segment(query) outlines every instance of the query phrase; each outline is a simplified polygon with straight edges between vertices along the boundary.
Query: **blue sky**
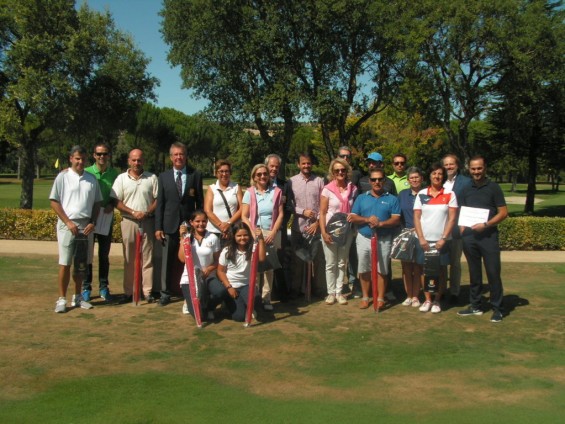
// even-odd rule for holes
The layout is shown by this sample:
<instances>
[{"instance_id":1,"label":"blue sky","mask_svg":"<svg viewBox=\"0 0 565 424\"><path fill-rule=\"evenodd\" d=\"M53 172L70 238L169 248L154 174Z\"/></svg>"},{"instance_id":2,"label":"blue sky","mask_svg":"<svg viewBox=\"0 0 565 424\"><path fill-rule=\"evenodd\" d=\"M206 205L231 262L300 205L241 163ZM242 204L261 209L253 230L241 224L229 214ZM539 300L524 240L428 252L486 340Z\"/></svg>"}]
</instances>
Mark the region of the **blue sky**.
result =
<instances>
[{"instance_id":1,"label":"blue sky","mask_svg":"<svg viewBox=\"0 0 565 424\"><path fill-rule=\"evenodd\" d=\"M161 18L158 14L162 7L162 2L158 0L85 0L90 8L99 11L109 10L115 22L117 28L132 35L138 48L143 51L151 61L148 67L149 73L160 80L160 86L155 91L158 97L156 104L160 107L168 107L176 109L190 115L198 112L206 106L206 100L194 100L190 95L190 91L181 89L180 68L172 69L166 58L169 47L164 43L160 30ZM77 6L82 4L82 0L77 0Z\"/></svg>"}]
</instances>

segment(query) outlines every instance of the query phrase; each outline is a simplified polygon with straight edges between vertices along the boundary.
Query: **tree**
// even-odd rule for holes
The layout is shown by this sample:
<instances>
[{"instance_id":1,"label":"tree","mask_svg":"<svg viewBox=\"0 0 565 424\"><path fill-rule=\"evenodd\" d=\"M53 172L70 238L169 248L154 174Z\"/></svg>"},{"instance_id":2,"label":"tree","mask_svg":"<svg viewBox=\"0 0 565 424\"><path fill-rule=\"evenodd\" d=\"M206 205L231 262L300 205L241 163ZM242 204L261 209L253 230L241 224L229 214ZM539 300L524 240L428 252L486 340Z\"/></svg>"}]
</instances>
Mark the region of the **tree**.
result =
<instances>
[{"instance_id":1,"label":"tree","mask_svg":"<svg viewBox=\"0 0 565 424\"><path fill-rule=\"evenodd\" d=\"M209 111L218 119L244 122L252 119L264 141L286 158L300 117L320 122L326 154L331 159L334 155L334 144L346 142L368 118L383 110L394 97L398 79L394 19L401 9L383 0L287 1L241 1L219 2L208 0L166 0L162 14L164 39L171 47L169 58L172 64L181 66L184 85L210 101ZM354 121L347 121L352 111L358 118ZM339 140L332 140L332 131L337 132Z\"/></svg>"},{"instance_id":2,"label":"tree","mask_svg":"<svg viewBox=\"0 0 565 424\"><path fill-rule=\"evenodd\" d=\"M20 148L22 165L22 187L20 208L32 208L33 182L36 152L42 141L42 136L47 129L74 136L79 141L96 133L109 134L124 126L142 101L151 96L156 80L145 73L147 58L135 48L131 39L116 29L110 15L93 12L84 4L77 12L73 0L0 0L0 94L0 136Z\"/></svg>"},{"instance_id":3,"label":"tree","mask_svg":"<svg viewBox=\"0 0 565 424\"><path fill-rule=\"evenodd\" d=\"M427 112L436 113L435 120L445 130L453 150L462 158L466 160L470 157L469 138L469 124L488 111L492 100L494 86L500 78L503 64L502 59L503 45L512 30L519 5L517 1L497 2L486 0L469 1L461 0L428 0L415 4L411 9L412 16L408 21L404 21L405 27L402 31L408 44L412 46L410 60L413 64L411 77L423 82L427 89ZM456 122L456 127L452 127L452 122Z\"/></svg>"},{"instance_id":4,"label":"tree","mask_svg":"<svg viewBox=\"0 0 565 424\"><path fill-rule=\"evenodd\" d=\"M542 0L522 2L521 13L516 17L515 30L509 33L503 58L505 64L496 92L498 101L491 115L492 122L498 129L498 138L507 154L519 159L527 158L528 180L527 196L524 212L528 214L533 213L536 188L536 180L540 164L558 171L563 168L564 160L565 104L565 14L562 3Z\"/></svg>"}]
</instances>

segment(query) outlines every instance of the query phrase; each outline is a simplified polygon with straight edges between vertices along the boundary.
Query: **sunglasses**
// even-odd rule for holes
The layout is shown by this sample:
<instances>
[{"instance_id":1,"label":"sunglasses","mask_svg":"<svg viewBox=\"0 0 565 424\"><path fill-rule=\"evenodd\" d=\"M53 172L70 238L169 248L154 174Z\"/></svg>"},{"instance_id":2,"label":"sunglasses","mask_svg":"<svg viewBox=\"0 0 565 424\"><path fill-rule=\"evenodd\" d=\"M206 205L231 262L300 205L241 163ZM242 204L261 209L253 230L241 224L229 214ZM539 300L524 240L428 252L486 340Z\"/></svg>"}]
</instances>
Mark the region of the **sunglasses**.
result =
<instances>
[{"instance_id":1,"label":"sunglasses","mask_svg":"<svg viewBox=\"0 0 565 424\"><path fill-rule=\"evenodd\" d=\"M348 159L346 158L351 158L351 155L349 154L342 154L338 155L340 157L338 158Z\"/></svg>"},{"instance_id":2,"label":"sunglasses","mask_svg":"<svg viewBox=\"0 0 565 424\"><path fill-rule=\"evenodd\" d=\"M386 179L383 177L381 178L370 178L370 181L373 182L382 182Z\"/></svg>"},{"instance_id":3,"label":"sunglasses","mask_svg":"<svg viewBox=\"0 0 565 424\"><path fill-rule=\"evenodd\" d=\"M95 152L94 155L97 156L107 156L110 154L107 152Z\"/></svg>"},{"instance_id":4,"label":"sunglasses","mask_svg":"<svg viewBox=\"0 0 565 424\"><path fill-rule=\"evenodd\" d=\"M345 174L347 172L345 168L337 168L339 169L334 169L333 172L334 174L338 174L342 173Z\"/></svg>"},{"instance_id":5,"label":"sunglasses","mask_svg":"<svg viewBox=\"0 0 565 424\"><path fill-rule=\"evenodd\" d=\"M405 165L405 162L394 162L394 165L398 165L397 166L401 165Z\"/></svg>"},{"instance_id":6,"label":"sunglasses","mask_svg":"<svg viewBox=\"0 0 565 424\"><path fill-rule=\"evenodd\" d=\"M254 175L257 177L262 177L270 175L266 172L258 172Z\"/></svg>"}]
</instances>

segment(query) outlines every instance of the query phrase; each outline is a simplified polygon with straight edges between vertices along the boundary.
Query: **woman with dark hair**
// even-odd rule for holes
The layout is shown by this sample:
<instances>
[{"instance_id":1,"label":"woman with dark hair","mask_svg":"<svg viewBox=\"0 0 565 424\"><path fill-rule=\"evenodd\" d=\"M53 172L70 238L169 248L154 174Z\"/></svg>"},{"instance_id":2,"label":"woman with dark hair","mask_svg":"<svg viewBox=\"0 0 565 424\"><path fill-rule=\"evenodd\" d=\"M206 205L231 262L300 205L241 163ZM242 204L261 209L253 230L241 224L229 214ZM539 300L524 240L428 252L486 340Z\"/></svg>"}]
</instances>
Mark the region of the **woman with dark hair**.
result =
<instances>
[{"instance_id":1,"label":"woman with dark hair","mask_svg":"<svg viewBox=\"0 0 565 424\"><path fill-rule=\"evenodd\" d=\"M232 231L233 236L229 240L228 244L222 251L219 258L219 264L217 272L218 279L227 291L226 304L234 321L244 322L249 293L249 283L251 268L252 250L254 237L249 227L241 221L233 226ZM258 253L260 262L264 261L266 257L265 248L265 242L260 228L256 228L255 232L255 236L258 240ZM256 303L259 299L258 293L256 294Z\"/></svg>"},{"instance_id":2,"label":"woman with dark hair","mask_svg":"<svg viewBox=\"0 0 565 424\"><path fill-rule=\"evenodd\" d=\"M232 170L231 163L227 160L221 159L215 162L215 169L217 180L214 184L209 185L204 201L204 210L208 217L208 221L207 230L221 238L222 243L226 243L231 225L237 223L241 217L241 207L243 194L240 185L231 181L231 174Z\"/></svg>"},{"instance_id":3,"label":"woman with dark hair","mask_svg":"<svg viewBox=\"0 0 565 424\"><path fill-rule=\"evenodd\" d=\"M220 240L215 234L211 233L206 229L208 221L206 214L201 210L196 210L191 215L189 221L189 227L182 225L180 227L180 235L181 241L189 230L192 235L192 252L194 267L199 269L204 281L204 286L205 292L201 298L201 301L205 308L208 320L214 320L214 311L219 304L224 300L227 294L225 289L218 280L216 274L220 252ZM186 267L184 267L184 271L180 281L181 289L186 302L183 305L183 313L194 315L189 289L189 281ZM179 245L178 257L181 262L185 264L185 255L183 243Z\"/></svg>"},{"instance_id":4,"label":"woman with dark hair","mask_svg":"<svg viewBox=\"0 0 565 424\"><path fill-rule=\"evenodd\" d=\"M433 164L430 168L428 174L430 181L430 187L421 190L416 197L414 205L414 223L420 246L424 253L430 255L435 248L439 253L439 271L437 275L425 276L426 283L424 289L425 301L419 308L421 312L441 313L440 299L446 284L446 269L449 262L449 253L448 243L451 238L452 230L455 223L458 204L455 194L451 192L445 193L443 186L448 174L440 162ZM432 303L432 289L436 295ZM426 266L423 270L426 274Z\"/></svg>"},{"instance_id":5,"label":"woman with dark hair","mask_svg":"<svg viewBox=\"0 0 565 424\"><path fill-rule=\"evenodd\" d=\"M422 188L423 178L423 172L417 167L409 167L406 173L409 189L401 191L398 196L399 203L401 210L401 214L402 228L414 229L414 204L417 196ZM420 307L419 295L422 279L422 266L424 258L422 249L417 249L414 253L414 259L410 261L401 260L404 286L407 294L406 300L401 305L416 307Z\"/></svg>"}]
</instances>

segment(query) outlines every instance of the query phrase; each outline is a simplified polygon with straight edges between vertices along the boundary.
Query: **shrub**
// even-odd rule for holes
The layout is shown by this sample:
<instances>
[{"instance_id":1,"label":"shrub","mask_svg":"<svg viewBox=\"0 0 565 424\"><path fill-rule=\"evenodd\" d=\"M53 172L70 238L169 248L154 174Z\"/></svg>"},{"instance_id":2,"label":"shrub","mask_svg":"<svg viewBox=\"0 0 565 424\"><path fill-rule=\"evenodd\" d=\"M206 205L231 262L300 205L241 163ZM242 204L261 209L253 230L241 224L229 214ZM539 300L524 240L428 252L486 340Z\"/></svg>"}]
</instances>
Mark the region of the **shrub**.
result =
<instances>
[{"instance_id":1,"label":"shrub","mask_svg":"<svg viewBox=\"0 0 565 424\"><path fill-rule=\"evenodd\" d=\"M57 216L53 210L35 210L13 209L0 209L0 239L27 240L56 240L56 228ZM121 227L120 229L121 216L120 212L116 210L113 226L113 241L121 243Z\"/></svg>"},{"instance_id":2,"label":"shrub","mask_svg":"<svg viewBox=\"0 0 565 424\"><path fill-rule=\"evenodd\" d=\"M501 250L565 250L565 218L541 217L518 217L505 219L499 227ZM55 227L58 216L51 210L0 209L0 239L29 240L56 240L56 234ZM116 209L113 227L113 242L121 242L120 213Z\"/></svg>"},{"instance_id":3,"label":"shrub","mask_svg":"<svg viewBox=\"0 0 565 424\"><path fill-rule=\"evenodd\" d=\"M500 242L502 250L565 250L565 218L541 217L518 217L516 218L509 218L502 222L500 226Z\"/></svg>"}]
</instances>

